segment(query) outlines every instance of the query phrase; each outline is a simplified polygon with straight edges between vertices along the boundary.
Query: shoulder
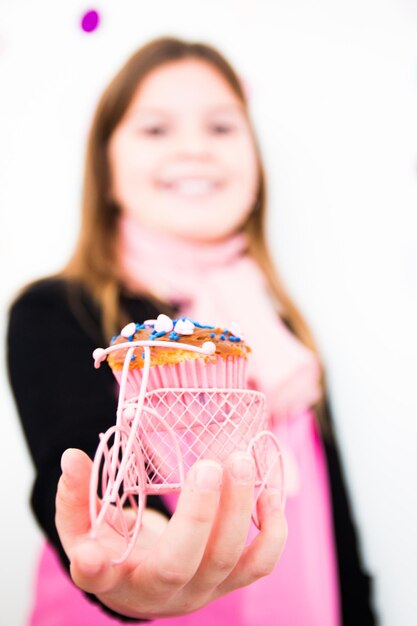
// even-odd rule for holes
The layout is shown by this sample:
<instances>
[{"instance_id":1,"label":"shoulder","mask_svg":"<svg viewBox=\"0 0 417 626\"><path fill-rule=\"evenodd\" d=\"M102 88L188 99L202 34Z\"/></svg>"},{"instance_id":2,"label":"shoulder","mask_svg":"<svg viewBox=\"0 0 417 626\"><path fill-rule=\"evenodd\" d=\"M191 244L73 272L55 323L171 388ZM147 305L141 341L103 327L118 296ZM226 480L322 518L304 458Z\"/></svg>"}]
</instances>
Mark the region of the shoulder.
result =
<instances>
[{"instance_id":1,"label":"shoulder","mask_svg":"<svg viewBox=\"0 0 417 626\"><path fill-rule=\"evenodd\" d=\"M8 319L8 337L16 338L29 335L33 337L41 332L44 336L51 336L67 331L82 333L87 335L91 334L94 341L100 339L100 310L91 297L79 284L60 277L54 277L37 281L24 288L15 298L10 305Z\"/></svg>"},{"instance_id":2,"label":"shoulder","mask_svg":"<svg viewBox=\"0 0 417 626\"><path fill-rule=\"evenodd\" d=\"M101 323L102 313L101 308L92 295L80 282L57 276L39 280L25 287L15 298L9 306L9 334L23 334L36 332L41 328L46 334L56 334L69 331L81 334L98 345L102 344L107 339L103 336ZM145 296L138 296L128 295L122 292L120 298L120 305L130 319L134 321L140 321L155 317L160 312L154 302Z\"/></svg>"},{"instance_id":3,"label":"shoulder","mask_svg":"<svg viewBox=\"0 0 417 626\"><path fill-rule=\"evenodd\" d=\"M71 280L58 276L37 280L21 290L9 306L9 334L32 333L40 329L49 334L56 334L65 331L78 332L99 345L106 341L101 328L102 309L90 292L80 281ZM154 317L158 314L158 310L153 302L145 296L139 296L127 295L122 292L120 298L120 305L131 320L138 321Z\"/></svg>"},{"instance_id":4,"label":"shoulder","mask_svg":"<svg viewBox=\"0 0 417 626\"><path fill-rule=\"evenodd\" d=\"M9 322L17 322L21 320L32 320L42 314L47 314L54 315L58 309L61 313L67 306L67 289L66 280L55 278L38 280L25 287L16 295L9 308Z\"/></svg>"},{"instance_id":5,"label":"shoulder","mask_svg":"<svg viewBox=\"0 0 417 626\"><path fill-rule=\"evenodd\" d=\"M92 310L90 300L85 297L82 302L86 301L85 318L78 314L75 307L71 304L71 291L73 284L63 279L54 277L38 281L28 286L16 297L9 310L6 340L6 357L10 380L18 398L28 397L22 389L22 381L31 381L31 400L45 388L46 382L53 377L55 389L48 391L55 398L59 384L78 384L74 375L74 369L82 377L90 373L91 365L91 354L96 347L103 345L99 316Z\"/></svg>"},{"instance_id":6,"label":"shoulder","mask_svg":"<svg viewBox=\"0 0 417 626\"><path fill-rule=\"evenodd\" d=\"M9 308L9 316L12 317L23 315L30 315L31 317L41 312L45 314L49 313L51 316L57 314L62 315L62 313L71 309L71 302L76 294L92 307L92 300L79 284L60 277L53 277L39 280L28 285L19 292L12 301Z\"/></svg>"},{"instance_id":7,"label":"shoulder","mask_svg":"<svg viewBox=\"0 0 417 626\"><path fill-rule=\"evenodd\" d=\"M11 315L20 313L30 309L34 310L41 308L52 310L56 308L65 308L68 304L68 292L69 286L68 282L62 278L49 278L36 281L23 288L15 297L11 303L9 311Z\"/></svg>"}]
</instances>

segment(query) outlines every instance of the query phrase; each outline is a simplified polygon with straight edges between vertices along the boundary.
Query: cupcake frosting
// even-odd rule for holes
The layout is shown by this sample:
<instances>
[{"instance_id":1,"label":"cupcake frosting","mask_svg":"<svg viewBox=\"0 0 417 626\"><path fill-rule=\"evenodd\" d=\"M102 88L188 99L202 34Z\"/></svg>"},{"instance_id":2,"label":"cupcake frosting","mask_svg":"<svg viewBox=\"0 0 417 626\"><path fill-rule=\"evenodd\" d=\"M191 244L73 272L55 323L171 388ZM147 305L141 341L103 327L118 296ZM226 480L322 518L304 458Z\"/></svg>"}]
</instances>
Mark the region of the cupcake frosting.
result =
<instances>
[{"instance_id":1,"label":"cupcake frosting","mask_svg":"<svg viewBox=\"0 0 417 626\"><path fill-rule=\"evenodd\" d=\"M120 334L112 338L111 345L142 340L176 342L179 348L168 347L166 348L160 347L151 350L151 366L178 363L188 360L197 359L203 359L207 362L215 362L218 356L228 361L240 357L245 358L250 351L243 338L236 324L232 324L228 329L202 324L187 317L172 319L162 313L158 318L140 323L131 322L122 329ZM113 351L107 356L108 363L113 370L122 370L127 348ZM206 342L212 342L216 348L212 355L205 355L182 348L180 344L187 344L199 347L203 347ZM130 369L142 368L144 364L143 346L137 346L134 350L130 364Z\"/></svg>"}]
</instances>

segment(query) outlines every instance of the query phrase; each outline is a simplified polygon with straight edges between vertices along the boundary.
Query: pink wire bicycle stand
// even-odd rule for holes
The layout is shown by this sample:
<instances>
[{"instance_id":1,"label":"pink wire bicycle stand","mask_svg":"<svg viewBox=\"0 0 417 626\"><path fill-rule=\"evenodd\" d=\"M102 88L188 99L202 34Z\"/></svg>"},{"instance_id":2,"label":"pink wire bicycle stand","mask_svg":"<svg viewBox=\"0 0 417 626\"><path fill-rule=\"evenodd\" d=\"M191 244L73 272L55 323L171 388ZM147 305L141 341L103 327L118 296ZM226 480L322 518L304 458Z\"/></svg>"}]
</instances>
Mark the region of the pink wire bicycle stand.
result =
<instances>
[{"instance_id":1,"label":"pink wire bicycle stand","mask_svg":"<svg viewBox=\"0 0 417 626\"><path fill-rule=\"evenodd\" d=\"M102 434L94 459L90 485L90 516L92 537L99 537L101 530L106 523L121 535L121 555L112 562L121 563L129 556L138 536L147 495L177 492L181 490L186 474L198 459L213 459L223 464L234 451L241 450L252 454L256 468L256 496L252 519L259 529L255 504L263 489L272 486L280 490L282 506L285 500L283 463L278 440L267 427L268 419L264 394L254 390L222 388L161 388L147 391L152 349L165 348L178 348L210 355L216 350L213 342L207 342L202 348L184 343L150 340L139 340L115 344L105 349L99 348L92 353L97 368L111 351L127 349L123 366L115 425ZM144 365L139 395L127 398L126 389L130 363L134 350L138 345L144 349Z\"/></svg>"}]
</instances>

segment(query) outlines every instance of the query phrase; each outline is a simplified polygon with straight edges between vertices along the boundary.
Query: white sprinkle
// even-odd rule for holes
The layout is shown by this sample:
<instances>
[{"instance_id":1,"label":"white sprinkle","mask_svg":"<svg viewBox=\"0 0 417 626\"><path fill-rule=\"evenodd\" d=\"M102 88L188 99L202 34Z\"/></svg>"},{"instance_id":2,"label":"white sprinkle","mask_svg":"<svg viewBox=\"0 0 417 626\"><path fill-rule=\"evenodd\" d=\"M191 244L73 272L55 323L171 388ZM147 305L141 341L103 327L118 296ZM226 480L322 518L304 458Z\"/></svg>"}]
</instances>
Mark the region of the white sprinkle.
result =
<instances>
[{"instance_id":1,"label":"white sprinkle","mask_svg":"<svg viewBox=\"0 0 417 626\"><path fill-rule=\"evenodd\" d=\"M203 343L202 347L203 351L207 354L212 354L215 352L216 348L216 347L214 343L210 341L207 341Z\"/></svg>"},{"instance_id":2,"label":"white sprinkle","mask_svg":"<svg viewBox=\"0 0 417 626\"><path fill-rule=\"evenodd\" d=\"M186 319L185 320L181 319L176 322L174 329L174 331L181 335L189 335L193 334L195 327L193 323L190 320Z\"/></svg>"},{"instance_id":3,"label":"white sprinkle","mask_svg":"<svg viewBox=\"0 0 417 626\"><path fill-rule=\"evenodd\" d=\"M174 326L173 322L171 318L164 314L160 314L155 322L155 323L154 327L157 332L171 332Z\"/></svg>"},{"instance_id":4,"label":"white sprinkle","mask_svg":"<svg viewBox=\"0 0 417 626\"><path fill-rule=\"evenodd\" d=\"M128 338L136 333L136 323L132 322L128 324L121 330L121 336Z\"/></svg>"}]
</instances>

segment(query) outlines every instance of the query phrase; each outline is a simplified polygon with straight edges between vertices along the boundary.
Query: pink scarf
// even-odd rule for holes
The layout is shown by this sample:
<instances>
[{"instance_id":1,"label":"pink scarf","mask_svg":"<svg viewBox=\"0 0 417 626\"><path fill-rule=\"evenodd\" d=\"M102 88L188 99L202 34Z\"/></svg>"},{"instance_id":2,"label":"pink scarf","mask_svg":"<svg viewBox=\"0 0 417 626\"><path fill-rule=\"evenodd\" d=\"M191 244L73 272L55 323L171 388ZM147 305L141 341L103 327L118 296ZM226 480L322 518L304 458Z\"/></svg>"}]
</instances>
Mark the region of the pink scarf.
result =
<instances>
[{"instance_id":1,"label":"pink scarf","mask_svg":"<svg viewBox=\"0 0 417 626\"><path fill-rule=\"evenodd\" d=\"M120 262L123 280L132 291L144 290L152 293L163 301L180 304L180 313L204 323L212 323L226 328L237 322L244 338L252 350L249 361L249 385L266 393L272 418L276 421L295 415L309 407L320 398L319 374L320 366L315 354L304 346L285 326L272 303L264 277L254 260L246 254L247 238L242 234L234 235L225 241L209 243L201 243L180 239L167 234L156 233L127 215L122 215L120 222Z\"/></svg>"}]
</instances>

